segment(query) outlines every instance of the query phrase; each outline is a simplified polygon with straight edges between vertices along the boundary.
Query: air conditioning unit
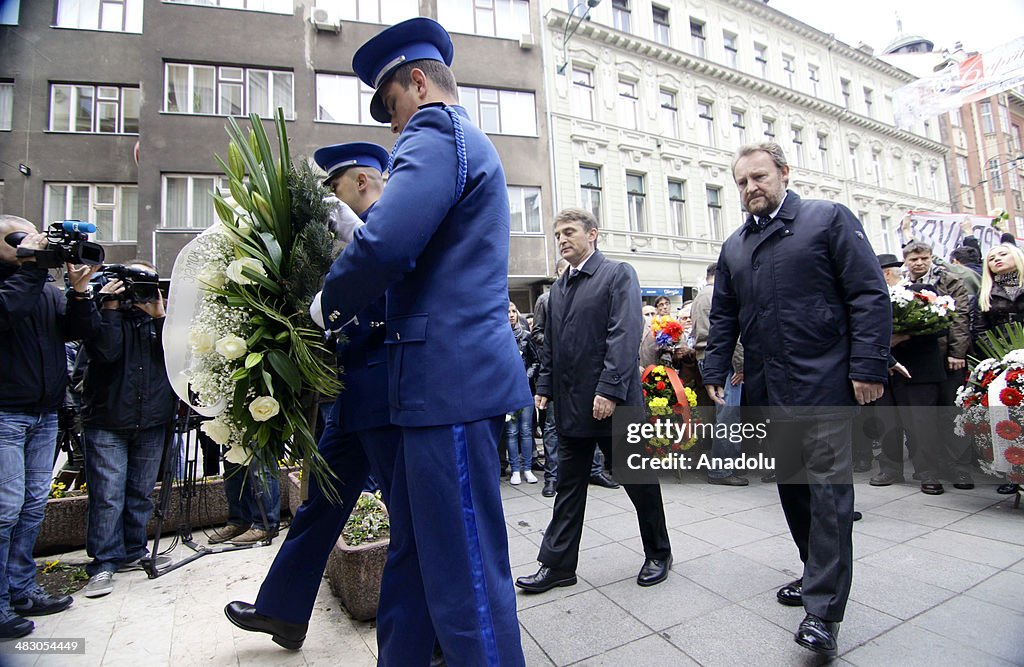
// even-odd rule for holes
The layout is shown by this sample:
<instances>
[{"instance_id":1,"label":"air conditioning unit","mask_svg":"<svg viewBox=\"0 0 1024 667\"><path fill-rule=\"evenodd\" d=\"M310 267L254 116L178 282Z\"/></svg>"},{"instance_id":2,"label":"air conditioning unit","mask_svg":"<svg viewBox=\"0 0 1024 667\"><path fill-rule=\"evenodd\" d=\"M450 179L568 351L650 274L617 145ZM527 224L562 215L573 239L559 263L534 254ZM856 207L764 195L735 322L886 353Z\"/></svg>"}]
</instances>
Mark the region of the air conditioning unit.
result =
<instances>
[{"instance_id":1,"label":"air conditioning unit","mask_svg":"<svg viewBox=\"0 0 1024 667\"><path fill-rule=\"evenodd\" d=\"M341 21L327 9L318 7L311 8L310 21L318 31L329 31L338 34L341 32Z\"/></svg>"},{"instance_id":2,"label":"air conditioning unit","mask_svg":"<svg viewBox=\"0 0 1024 667\"><path fill-rule=\"evenodd\" d=\"M534 36L530 33L523 33L519 40L519 44L520 48L524 50L528 50L532 49L535 45L535 40Z\"/></svg>"}]
</instances>

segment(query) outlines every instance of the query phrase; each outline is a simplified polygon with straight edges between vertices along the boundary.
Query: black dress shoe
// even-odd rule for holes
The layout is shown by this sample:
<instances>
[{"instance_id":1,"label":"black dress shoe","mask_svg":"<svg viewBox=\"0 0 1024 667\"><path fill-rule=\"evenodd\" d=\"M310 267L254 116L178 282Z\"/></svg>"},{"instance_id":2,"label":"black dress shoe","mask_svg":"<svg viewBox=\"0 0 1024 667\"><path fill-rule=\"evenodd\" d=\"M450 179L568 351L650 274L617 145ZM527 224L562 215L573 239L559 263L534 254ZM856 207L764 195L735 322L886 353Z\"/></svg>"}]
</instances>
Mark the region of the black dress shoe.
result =
<instances>
[{"instance_id":1,"label":"black dress shoe","mask_svg":"<svg viewBox=\"0 0 1024 667\"><path fill-rule=\"evenodd\" d=\"M1018 484L1004 484L997 487L996 492L1003 495L1011 495L1018 492L1019 486Z\"/></svg>"},{"instance_id":2,"label":"black dress shoe","mask_svg":"<svg viewBox=\"0 0 1024 667\"><path fill-rule=\"evenodd\" d=\"M761 477L760 480L763 483L772 483L776 482L777 478L776 473L770 473Z\"/></svg>"},{"instance_id":3,"label":"black dress shoe","mask_svg":"<svg viewBox=\"0 0 1024 667\"><path fill-rule=\"evenodd\" d=\"M860 521L863 517L862 513L858 511L854 511L852 514L852 521L857 522L855 521Z\"/></svg>"},{"instance_id":4,"label":"black dress shoe","mask_svg":"<svg viewBox=\"0 0 1024 667\"><path fill-rule=\"evenodd\" d=\"M802 606L802 577L784 586L777 591L777 601L782 604L788 606Z\"/></svg>"},{"instance_id":5,"label":"black dress shoe","mask_svg":"<svg viewBox=\"0 0 1024 667\"><path fill-rule=\"evenodd\" d=\"M956 473L953 486L957 489L962 490L967 490L974 489L975 485L969 472L961 471Z\"/></svg>"},{"instance_id":6,"label":"black dress shoe","mask_svg":"<svg viewBox=\"0 0 1024 667\"><path fill-rule=\"evenodd\" d=\"M818 654L830 657L836 656L838 652L837 643L837 637L839 629L839 623L826 621L812 614L807 614L795 635L794 639L796 643Z\"/></svg>"},{"instance_id":7,"label":"black dress shoe","mask_svg":"<svg viewBox=\"0 0 1024 667\"><path fill-rule=\"evenodd\" d=\"M707 479L707 483L714 485L743 486L747 486L750 482L747 478L735 475L730 475L725 477L713 477L709 476Z\"/></svg>"},{"instance_id":8,"label":"black dress shoe","mask_svg":"<svg viewBox=\"0 0 1024 667\"><path fill-rule=\"evenodd\" d=\"M945 492L943 486L937 479L931 478L933 479L928 479L922 482L921 486L921 490L924 494L931 495L940 495Z\"/></svg>"},{"instance_id":9,"label":"black dress shoe","mask_svg":"<svg viewBox=\"0 0 1024 667\"><path fill-rule=\"evenodd\" d=\"M535 593L545 592L556 587L571 586L577 584L577 578L574 572L557 570L542 565L535 574L518 578L515 583L516 586L528 592Z\"/></svg>"},{"instance_id":10,"label":"black dress shoe","mask_svg":"<svg viewBox=\"0 0 1024 667\"><path fill-rule=\"evenodd\" d=\"M617 482L606 473L603 472L590 476L590 484L611 489L617 489L621 487Z\"/></svg>"},{"instance_id":11,"label":"black dress shoe","mask_svg":"<svg viewBox=\"0 0 1024 667\"><path fill-rule=\"evenodd\" d=\"M650 559L646 559L637 577L637 584L644 587L653 586L662 582L667 579L673 560L671 553L665 560Z\"/></svg>"},{"instance_id":12,"label":"black dress shoe","mask_svg":"<svg viewBox=\"0 0 1024 667\"><path fill-rule=\"evenodd\" d=\"M542 493L543 497L554 497L556 494L556 483L552 480L550 481L545 481Z\"/></svg>"},{"instance_id":13,"label":"black dress shoe","mask_svg":"<svg viewBox=\"0 0 1024 667\"><path fill-rule=\"evenodd\" d=\"M291 623L279 620L257 613L253 604L239 601L233 601L226 606L224 610L227 617L233 624L242 629L253 632L262 632L271 635L274 642L287 649L294 650L300 649L305 639L308 624Z\"/></svg>"}]
</instances>

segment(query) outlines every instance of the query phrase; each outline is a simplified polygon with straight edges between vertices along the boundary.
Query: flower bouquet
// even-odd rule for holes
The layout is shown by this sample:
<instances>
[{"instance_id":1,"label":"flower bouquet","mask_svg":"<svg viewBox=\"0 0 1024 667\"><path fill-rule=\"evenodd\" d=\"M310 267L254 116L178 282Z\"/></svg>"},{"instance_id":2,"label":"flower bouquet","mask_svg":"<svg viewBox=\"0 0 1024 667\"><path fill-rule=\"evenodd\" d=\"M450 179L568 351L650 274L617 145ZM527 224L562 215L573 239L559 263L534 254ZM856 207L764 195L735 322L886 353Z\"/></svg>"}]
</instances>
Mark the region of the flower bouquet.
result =
<instances>
[{"instance_id":1,"label":"flower bouquet","mask_svg":"<svg viewBox=\"0 0 1024 667\"><path fill-rule=\"evenodd\" d=\"M916 335L936 334L949 328L955 317L955 301L951 296L939 295L929 290L914 291L902 285L890 287L890 294L893 316L893 333Z\"/></svg>"},{"instance_id":2,"label":"flower bouquet","mask_svg":"<svg viewBox=\"0 0 1024 667\"><path fill-rule=\"evenodd\" d=\"M956 405L964 410L955 420L955 433L971 440L981 469L986 473L1005 476L1012 483L1024 483L1024 367L1024 349L1008 347L1024 343L1024 327L1018 324L1009 325L997 334L988 333L979 343L979 348L991 356L977 363L971 372L966 383L958 390Z\"/></svg>"},{"instance_id":3,"label":"flower bouquet","mask_svg":"<svg viewBox=\"0 0 1024 667\"><path fill-rule=\"evenodd\" d=\"M291 163L282 111L278 110L275 121L278 143L275 157L260 117L251 114L248 134L231 118L226 129L230 138L227 162L216 158L226 174L229 192L212 193L219 221L183 248L174 265L164 340L168 374L177 394L203 416L212 417L200 427L211 439L227 448L226 459L239 464L257 463L270 470L278 460L306 461L321 487L328 488L330 472L316 447L309 420L317 392L330 395L340 390L332 355L325 346L323 335L309 319L308 306L332 260L333 238L328 228L323 186L306 162L296 168Z\"/></svg>"},{"instance_id":4,"label":"flower bouquet","mask_svg":"<svg viewBox=\"0 0 1024 667\"><path fill-rule=\"evenodd\" d=\"M679 425L679 429L670 429L676 433L682 433L684 437L678 438L656 437L648 439L644 449L647 454L662 459L672 453L687 451L698 441L694 427L699 421L693 409L697 404L697 396L694 390L689 387L684 386L676 371L671 366L661 365L651 365L644 370L641 378L645 409L651 422L661 421L665 422L670 421Z\"/></svg>"}]
</instances>

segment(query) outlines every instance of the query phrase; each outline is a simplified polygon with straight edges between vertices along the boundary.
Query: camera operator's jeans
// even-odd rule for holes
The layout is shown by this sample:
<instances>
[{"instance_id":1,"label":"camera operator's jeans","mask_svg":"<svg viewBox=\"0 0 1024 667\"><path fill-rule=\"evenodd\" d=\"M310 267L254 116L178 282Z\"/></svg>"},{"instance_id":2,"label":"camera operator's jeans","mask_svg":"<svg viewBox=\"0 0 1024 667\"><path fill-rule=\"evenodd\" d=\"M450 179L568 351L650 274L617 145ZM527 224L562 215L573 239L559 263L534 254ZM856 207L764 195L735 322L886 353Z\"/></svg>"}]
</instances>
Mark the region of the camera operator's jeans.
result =
<instances>
[{"instance_id":1,"label":"camera operator's jeans","mask_svg":"<svg viewBox=\"0 0 1024 667\"><path fill-rule=\"evenodd\" d=\"M33 549L43 519L52 477L57 433L57 412L35 413L21 413L0 410L0 622L12 618L11 601L38 589Z\"/></svg>"},{"instance_id":2,"label":"camera operator's jeans","mask_svg":"<svg viewBox=\"0 0 1024 667\"><path fill-rule=\"evenodd\" d=\"M87 552L93 559L85 568L90 577L102 571L115 572L120 565L148 556L146 528L154 508L151 498L159 472L166 432L165 425L138 431L112 431L87 427L85 431L85 449L86 475L89 505L87 529Z\"/></svg>"},{"instance_id":3,"label":"camera operator's jeans","mask_svg":"<svg viewBox=\"0 0 1024 667\"><path fill-rule=\"evenodd\" d=\"M277 468L265 472L251 466L242 466L224 461L224 485L229 511L228 524L249 526L272 533L278 530L280 519L280 492ZM267 520L265 525L260 508L260 499L262 499L263 510Z\"/></svg>"}]
</instances>

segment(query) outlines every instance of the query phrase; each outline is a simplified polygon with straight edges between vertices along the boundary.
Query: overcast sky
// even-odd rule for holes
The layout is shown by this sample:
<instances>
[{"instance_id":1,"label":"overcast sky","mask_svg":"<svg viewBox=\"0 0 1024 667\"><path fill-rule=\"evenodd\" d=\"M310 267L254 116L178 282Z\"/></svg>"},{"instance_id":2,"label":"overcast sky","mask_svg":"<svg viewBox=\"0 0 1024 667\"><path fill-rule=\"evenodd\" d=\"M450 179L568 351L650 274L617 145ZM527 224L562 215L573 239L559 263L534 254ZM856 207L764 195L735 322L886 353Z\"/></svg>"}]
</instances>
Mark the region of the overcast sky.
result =
<instances>
[{"instance_id":1,"label":"overcast sky","mask_svg":"<svg viewBox=\"0 0 1024 667\"><path fill-rule=\"evenodd\" d=\"M1024 35L1024 0L978 0L971 2L943 0L847 0L842 2L815 0L768 0L770 6L827 33L834 33L838 39L854 47L862 41L872 46L877 54L897 37L897 13L902 21L904 33L922 36L934 42L936 50L951 49L956 41L961 41L967 51L984 51Z\"/></svg>"}]
</instances>

